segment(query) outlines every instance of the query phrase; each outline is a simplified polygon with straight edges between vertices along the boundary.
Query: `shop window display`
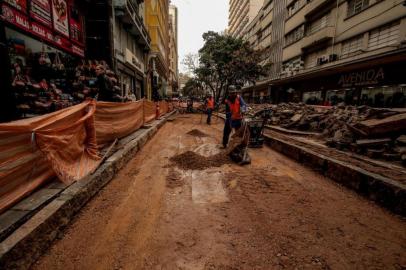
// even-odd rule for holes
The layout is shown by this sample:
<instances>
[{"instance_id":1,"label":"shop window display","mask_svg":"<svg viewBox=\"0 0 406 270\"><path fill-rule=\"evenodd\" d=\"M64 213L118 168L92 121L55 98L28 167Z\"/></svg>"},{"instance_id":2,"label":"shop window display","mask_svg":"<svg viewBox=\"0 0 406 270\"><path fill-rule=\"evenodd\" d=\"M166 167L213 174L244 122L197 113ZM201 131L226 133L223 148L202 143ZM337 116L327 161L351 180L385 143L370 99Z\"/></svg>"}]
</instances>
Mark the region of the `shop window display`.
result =
<instances>
[{"instance_id":1,"label":"shop window display","mask_svg":"<svg viewBox=\"0 0 406 270\"><path fill-rule=\"evenodd\" d=\"M124 99L121 95L118 78L108 67L104 61L86 61L49 46L41 42L10 29L6 29L6 34L12 68L12 85L17 101L17 110L21 116L27 117L51 112L77 104L88 98L97 98L98 90L98 80L96 74L96 66L101 65L105 67L105 75L112 92L114 92L110 101L123 101Z\"/></svg>"}]
</instances>

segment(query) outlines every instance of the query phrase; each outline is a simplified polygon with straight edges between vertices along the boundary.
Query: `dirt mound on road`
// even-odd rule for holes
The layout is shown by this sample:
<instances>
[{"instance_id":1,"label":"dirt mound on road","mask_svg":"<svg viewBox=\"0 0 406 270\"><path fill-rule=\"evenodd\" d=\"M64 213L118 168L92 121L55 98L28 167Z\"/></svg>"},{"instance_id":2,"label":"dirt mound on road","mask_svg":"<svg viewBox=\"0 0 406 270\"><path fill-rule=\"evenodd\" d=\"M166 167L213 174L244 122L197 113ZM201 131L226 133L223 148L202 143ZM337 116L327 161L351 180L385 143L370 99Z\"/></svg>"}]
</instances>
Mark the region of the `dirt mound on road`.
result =
<instances>
[{"instance_id":1,"label":"dirt mound on road","mask_svg":"<svg viewBox=\"0 0 406 270\"><path fill-rule=\"evenodd\" d=\"M188 151L183 153L176 156L170 158L170 160L177 165L180 169L189 170L202 170L213 167L220 167L225 164L231 163L231 161L227 154L223 152L209 157L202 156L192 151Z\"/></svg>"},{"instance_id":2,"label":"dirt mound on road","mask_svg":"<svg viewBox=\"0 0 406 270\"><path fill-rule=\"evenodd\" d=\"M208 137L208 135L199 130L195 129L192 130L187 133L187 134L192 136L199 137Z\"/></svg>"}]
</instances>

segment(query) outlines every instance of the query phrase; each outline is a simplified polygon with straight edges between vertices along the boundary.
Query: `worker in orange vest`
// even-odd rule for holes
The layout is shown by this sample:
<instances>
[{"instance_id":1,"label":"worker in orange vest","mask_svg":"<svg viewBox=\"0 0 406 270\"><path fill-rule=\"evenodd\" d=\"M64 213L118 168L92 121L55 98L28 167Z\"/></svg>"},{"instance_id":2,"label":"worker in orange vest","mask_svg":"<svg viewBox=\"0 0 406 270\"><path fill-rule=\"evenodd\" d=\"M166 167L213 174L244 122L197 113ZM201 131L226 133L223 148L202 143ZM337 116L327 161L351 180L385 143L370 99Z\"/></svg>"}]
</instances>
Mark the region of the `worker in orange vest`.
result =
<instances>
[{"instance_id":1,"label":"worker in orange vest","mask_svg":"<svg viewBox=\"0 0 406 270\"><path fill-rule=\"evenodd\" d=\"M226 148L229 140L229 137L233 128L236 130L240 129L242 125L243 114L246 110L246 104L242 97L239 95L239 91L233 86L229 86L229 94L227 98L226 98L224 102L226 106L226 117L225 126L223 132L223 147Z\"/></svg>"},{"instance_id":2,"label":"worker in orange vest","mask_svg":"<svg viewBox=\"0 0 406 270\"><path fill-rule=\"evenodd\" d=\"M207 115L207 124L210 125L211 123L211 119L212 113L215 107L215 102L212 94L209 94L209 95L205 102Z\"/></svg>"}]
</instances>

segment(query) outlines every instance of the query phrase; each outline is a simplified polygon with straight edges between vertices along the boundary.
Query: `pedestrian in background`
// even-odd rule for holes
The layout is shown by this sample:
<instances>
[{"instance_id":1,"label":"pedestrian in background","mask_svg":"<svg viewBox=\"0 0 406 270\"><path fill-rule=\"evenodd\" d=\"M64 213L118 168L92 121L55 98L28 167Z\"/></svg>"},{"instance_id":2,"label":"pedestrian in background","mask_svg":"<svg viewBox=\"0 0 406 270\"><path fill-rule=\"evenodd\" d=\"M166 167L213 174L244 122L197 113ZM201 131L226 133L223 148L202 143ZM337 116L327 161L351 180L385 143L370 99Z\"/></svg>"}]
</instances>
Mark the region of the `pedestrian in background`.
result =
<instances>
[{"instance_id":1,"label":"pedestrian in background","mask_svg":"<svg viewBox=\"0 0 406 270\"><path fill-rule=\"evenodd\" d=\"M212 113L214 109L215 105L215 102L212 94L209 94L209 95L205 102L206 109L207 115L207 124L210 125L211 123L211 119Z\"/></svg>"}]
</instances>

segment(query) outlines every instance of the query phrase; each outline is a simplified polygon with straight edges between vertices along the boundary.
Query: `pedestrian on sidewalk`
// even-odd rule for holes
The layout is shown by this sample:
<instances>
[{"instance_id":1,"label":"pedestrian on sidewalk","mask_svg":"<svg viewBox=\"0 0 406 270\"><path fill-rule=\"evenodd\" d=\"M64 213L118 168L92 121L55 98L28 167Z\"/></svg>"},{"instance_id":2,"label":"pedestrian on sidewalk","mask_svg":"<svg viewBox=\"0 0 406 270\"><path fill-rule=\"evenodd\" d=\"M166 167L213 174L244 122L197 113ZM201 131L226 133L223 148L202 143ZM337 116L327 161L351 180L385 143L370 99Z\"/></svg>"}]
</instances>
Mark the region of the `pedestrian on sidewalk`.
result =
<instances>
[{"instance_id":1,"label":"pedestrian on sidewalk","mask_svg":"<svg viewBox=\"0 0 406 270\"><path fill-rule=\"evenodd\" d=\"M211 123L211 117L215 106L215 102L212 94L209 94L209 95L205 102L206 109L207 115L207 124L210 125Z\"/></svg>"},{"instance_id":2,"label":"pedestrian on sidewalk","mask_svg":"<svg viewBox=\"0 0 406 270\"><path fill-rule=\"evenodd\" d=\"M239 95L239 91L233 86L229 86L229 93L228 97L224 101L226 108L226 119L224 128L223 133L223 147L226 148L228 144L230 135L233 128L236 132L241 128L242 124L243 114L246 110L246 104L242 97Z\"/></svg>"}]
</instances>

